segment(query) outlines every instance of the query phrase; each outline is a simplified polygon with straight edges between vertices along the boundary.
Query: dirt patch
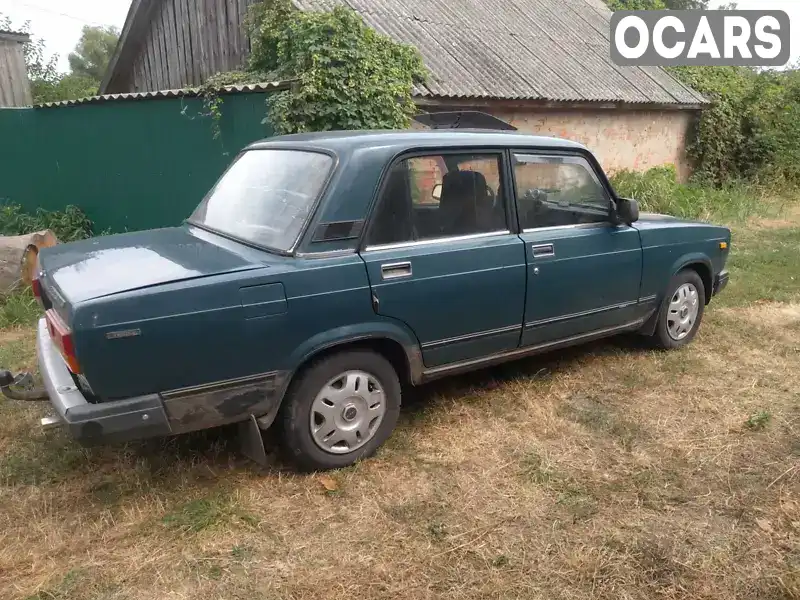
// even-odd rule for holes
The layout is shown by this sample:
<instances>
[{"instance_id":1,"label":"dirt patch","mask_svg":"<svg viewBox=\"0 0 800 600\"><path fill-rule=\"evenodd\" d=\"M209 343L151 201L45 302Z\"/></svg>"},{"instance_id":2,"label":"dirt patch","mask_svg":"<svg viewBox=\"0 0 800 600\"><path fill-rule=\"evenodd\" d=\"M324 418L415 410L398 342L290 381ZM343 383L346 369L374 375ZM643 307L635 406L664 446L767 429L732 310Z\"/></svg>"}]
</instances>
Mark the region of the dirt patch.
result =
<instances>
[{"instance_id":1,"label":"dirt patch","mask_svg":"<svg viewBox=\"0 0 800 600\"><path fill-rule=\"evenodd\" d=\"M31 333L29 328L13 328L11 329L0 329L0 346L10 343L19 341L20 340L30 338Z\"/></svg>"},{"instance_id":2,"label":"dirt patch","mask_svg":"<svg viewBox=\"0 0 800 600\"><path fill-rule=\"evenodd\" d=\"M738 318L740 323L752 326L752 335L761 335L765 342L772 336L777 336L790 347L796 347L800 339L800 303L757 302L748 307L719 309L721 313L729 317Z\"/></svg>"},{"instance_id":3,"label":"dirt patch","mask_svg":"<svg viewBox=\"0 0 800 600\"><path fill-rule=\"evenodd\" d=\"M783 209L780 216L769 218L753 218L748 222L748 226L763 229L782 229L796 227L800 221L800 204L792 203Z\"/></svg>"}]
</instances>

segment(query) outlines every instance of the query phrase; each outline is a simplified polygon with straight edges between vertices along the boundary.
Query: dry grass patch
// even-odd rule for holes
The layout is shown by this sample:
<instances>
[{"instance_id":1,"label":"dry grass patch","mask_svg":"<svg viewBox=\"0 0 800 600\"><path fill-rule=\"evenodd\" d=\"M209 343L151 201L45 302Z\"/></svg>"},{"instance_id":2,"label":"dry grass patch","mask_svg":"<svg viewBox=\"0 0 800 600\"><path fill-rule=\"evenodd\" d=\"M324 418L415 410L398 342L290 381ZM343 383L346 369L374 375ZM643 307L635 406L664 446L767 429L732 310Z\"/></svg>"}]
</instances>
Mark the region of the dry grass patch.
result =
<instances>
[{"instance_id":1,"label":"dry grass patch","mask_svg":"<svg viewBox=\"0 0 800 600\"><path fill-rule=\"evenodd\" d=\"M711 599L800 600L800 404L795 287L757 275L762 239L751 233L739 242L738 287L725 306L713 305L693 346L677 352L651 352L633 340L617 339L440 382L405 398L399 429L374 459L334 473L301 476L277 461L263 471L239 457L230 429L187 436L159 443L84 450L60 434L34 433L41 406L5 403L0 405L0 598L73 600L335 598L350 596L374 598ZM19 365L32 364L31 331L3 338L0 354ZM789 248L796 234L777 229L779 242ZM769 256L771 270L784 268L783 259ZM753 302L766 295L782 298L781 302Z\"/></svg>"}]
</instances>

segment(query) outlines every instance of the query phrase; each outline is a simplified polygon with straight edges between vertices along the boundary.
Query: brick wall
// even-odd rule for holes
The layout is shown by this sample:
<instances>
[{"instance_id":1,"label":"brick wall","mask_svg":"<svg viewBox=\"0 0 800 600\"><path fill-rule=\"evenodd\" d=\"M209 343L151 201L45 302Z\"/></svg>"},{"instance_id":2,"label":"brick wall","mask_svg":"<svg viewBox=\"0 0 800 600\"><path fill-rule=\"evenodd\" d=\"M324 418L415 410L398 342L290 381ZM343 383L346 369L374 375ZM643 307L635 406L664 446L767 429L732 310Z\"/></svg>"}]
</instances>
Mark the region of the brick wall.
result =
<instances>
[{"instance_id":1,"label":"brick wall","mask_svg":"<svg viewBox=\"0 0 800 600\"><path fill-rule=\"evenodd\" d=\"M523 132L566 138L586 145L598 158L606 171L610 173L620 169L643 171L653 167L668 164L675 164L682 179L687 177L690 170L685 151L687 132L694 114L690 111L656 111L615 109L599 110L571 109L567 110L551 109L535 109L496 110L481 108L510 123Z\"/></svg>"}]
</instances>

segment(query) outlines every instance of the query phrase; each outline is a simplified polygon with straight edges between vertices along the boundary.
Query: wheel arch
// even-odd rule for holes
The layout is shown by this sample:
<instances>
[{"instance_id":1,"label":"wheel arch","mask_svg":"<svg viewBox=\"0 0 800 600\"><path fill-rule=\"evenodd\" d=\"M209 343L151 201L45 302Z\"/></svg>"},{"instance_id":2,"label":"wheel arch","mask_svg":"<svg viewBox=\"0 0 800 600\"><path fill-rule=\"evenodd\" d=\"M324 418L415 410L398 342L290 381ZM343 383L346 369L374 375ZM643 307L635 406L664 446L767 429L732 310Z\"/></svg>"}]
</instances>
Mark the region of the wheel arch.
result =
<instances>
[{"instance_id":1,"label":"wheel arch","mask_svg":"<svg viewBox=\"0 0 800 600\"><path fill-rule=\"evenodd\" d=\"M709 304L713 287L713 279L711 261L704 255L697 254L683 257L674 264L669 279L661 293L659 293L657 300L657 309L639 330L640 334L648 336L654 333L665 296L669 282L674 277L685 270L692 270L696 272L703 282L705 301L705 305Z\"/></svg>"},{"instance_id":2,"label":"wheel arch","mask_svg":"<svg viewBox=\"0 0 800 600\"><path fill-rule=\"evenodd\" d=\"M692 270L696 272L703 282L704 290L704 301L705 305L709 304L712 296L713 286L713 270L711 261L708 257L701 255L692 255L694 256L685 257L673 271L672 277L685 270Z\"/></svg>"},{"instance_id":3,"label":"wheel arch","mask_svg":"<svg viewBox=\"0 0 800 600\"><path fill-rule=\"evenodd\" d=\"M258 418L259 426L266 430L272 423L279 412L291 384L314 362L326 356L349 350L368 349L379 354L389 361L398 374L401 384L415 385L421 382L423 367L420 345L414 335L401 326L388 322L381 322L352 326L346 326L322 333L308 340L292 353L287 362L291 367L284 372L276 395L277 401L269 413Z\"/></svg>"},{"instance_id":4,"label":"wheel arch","mask_svg":"<svg viewBox=\"0 0 800 600\"><path fill-rule=\"evenodd\" d=\"M415 364L414 354L420 354L415 347L408 347L395 338L377 333L376 335L367 335L338 340L315 349L307 354L288 377L287 386L312 364L317 361L337 353L355 350L370 350L382 356L391 364L397 373L402 384L416 384L420 378L414 373L420 373L421 367Z\"/></svg>"}]
</instances>

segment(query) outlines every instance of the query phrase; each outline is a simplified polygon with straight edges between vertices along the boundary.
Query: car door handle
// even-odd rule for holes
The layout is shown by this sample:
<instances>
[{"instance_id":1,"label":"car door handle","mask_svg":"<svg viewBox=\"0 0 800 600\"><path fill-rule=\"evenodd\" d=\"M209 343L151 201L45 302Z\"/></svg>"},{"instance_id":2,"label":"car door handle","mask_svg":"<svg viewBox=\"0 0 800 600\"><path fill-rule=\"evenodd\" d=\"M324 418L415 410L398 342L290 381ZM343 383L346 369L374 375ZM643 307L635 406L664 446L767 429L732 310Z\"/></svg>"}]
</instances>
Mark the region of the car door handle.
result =
<instances>
[{"instance_id":1,"label":"car door handle","mask_svg":"<svg viewBox=\"0 0 800 600\"><path fill-rule=\"evenodd\" d=\"M554 248L554 244L544 244L540 245L532 245L532 255L535 257L547 257L555 255Z\"/></svg>"},{"instance_id":2,"label":"car door handle","mask_svg":"<svg viewBox=\"0 0 800 600\"><path fill-rule=\"evenodd\" d=\"M386 280L406 277L410 277L412 274L412 266L410 262L406 261L407 262L390 263L381 265L381 269L382 279Z\"/></svg>"}]
</instances>

